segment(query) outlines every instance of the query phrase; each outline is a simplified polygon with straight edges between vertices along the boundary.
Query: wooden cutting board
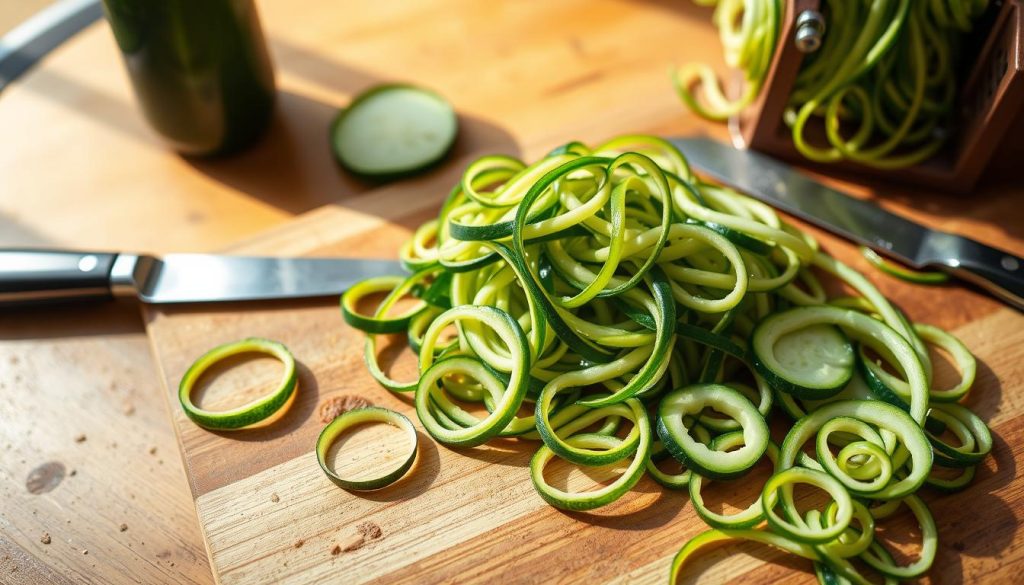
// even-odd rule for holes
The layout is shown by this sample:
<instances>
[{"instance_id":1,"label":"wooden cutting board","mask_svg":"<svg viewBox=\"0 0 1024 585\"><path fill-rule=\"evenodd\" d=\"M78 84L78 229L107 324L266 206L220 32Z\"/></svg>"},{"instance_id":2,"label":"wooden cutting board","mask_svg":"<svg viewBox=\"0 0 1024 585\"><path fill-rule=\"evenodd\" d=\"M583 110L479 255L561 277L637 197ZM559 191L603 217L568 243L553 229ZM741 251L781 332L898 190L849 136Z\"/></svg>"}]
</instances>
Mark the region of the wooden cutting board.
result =
<instances>
[{"instance_id":1,"label":"wooden cutting board","mask_svg":"<svg viewBox=\"0 0 1024 585\"><path fill-rule=\"evenodd\" d=\"M343 324L335 300L145 309L146 320L216 579L223 583L501 582L663 583L670 558L686 539L704 529L682 494L666 492L645 477L623 500L591 514L566 514L548 506L534 493L525 467L536 446L510 441L458 452L437 445L421 432L419 460L410 477L382 492L354 496L326 480L312 454L324 401L352 395L411 415L410 404L375 385L363 365L361 336ZM284 10L282 4L267 3L271 24L289 40L276 44L275 57L284 84L281 127L253 152L237 160L203 163L202 170L276 206L290 195L308 199L334 193L336 202L233 249L237 253L285 255L392 257L411 229L433 215L468 159L464 156L423 179L373 191L334 170L321 135L336 105L376 80L408 79L430 85L452 99L465 125L457 153L515 152L529 160L570 139L594 141L623 132L677 133L699 127L672 95L667 66L684 58L709 59L718 52L713 33L703 24L710 15L685 0L643 1L485 2L442 0L420 3L375 3L336 20L317 16L339 10L334 2L303 0L314 10ZM905 284L871 273L886 294L897 300L912 318L954 329L979 356L981 368L971 406L992 423L998 436L994 455L966 495L930 498L943 537L935 581L1011 578L1024 558L1017 526L1024 510L1024 497L1015 476L1024 403L1016 396L1024 378L1024 317L990 300L957 287L930 289ZM299 361L299 397L286 417L268 429L229 434L203 431L183 416L175 394L179 379L194 358L217 344L256 334L285 342ZM971 200L935 199L928 194L888 193L884 204L931 225L945 227L1024 254L1023 215L1008 188L1001 199L995 191ZM760 547L731 547L705 558L729 561L713 565L713 579L807 580L808 563L792 562ZM230 393L245 395L269 387L278 372L272 360L252 360L219 369L201 391L205 404ZM850 246L823 235L824 246L862 270L870 271ZM583 488L591 479L568 473L552 480ZM381 529L379 539L360 535L367 522ZM860 188L857 193L870 197L879 190ZM309 32L302 40L289 31Z\"/></svg>"},{"instance_id":2,"label":"wooden cutting board","mask_svg":"<svg viewBox=\"0 0 1024 585\"><path fill-rule=\"evenodd\" d=\"M161 372L215 574L222 583L295 582L483 582L506 578L510 582L664 582L671 557L684 541L705 528L682 494L665 491L646 477L621 501L591 514L564 513L546 505L534 492L525 467L536 444L507 441L474 449L452 450L435 444L421 429L419 461L409 477L382 492L356 495L333 486L320 471L312 451L320 428L319 405L333 398L355 395L415 417L408 402L379 388L364 369L361 335L344 324L334 300L148 309L148 329ZM1024 454L1019 440L1024 412L1020 392L1024 379L1024 318L1018 313L958 287L928 288L901 283L874 273L859 260L853 247L821 234L825 247L866 272L914 318L952 329L979 357L979 376L968 404L993 425L997 447L966 494L928 498L939 524L942 543L933 579L944 583L1010 574L1020 561L1018 523L1024 501L1015 471ZM184 416L176 400L176 384L193 359L215 344L254 335L277 339L291 348L300 365L299 397L287 416L270 429L214 434L196 427ZM411 229L432 215L458 172L458 163L427 179L380 190L307 214L289 225L232 250L240 253L325 256L392 257ZM715 581L728 577L766 582L799 575L790 569L808 567L757 547L732 547L707 557L714 561L735 554L711 567ZM277 377L270 360L238 363L220 371L208 386L210 394L266 390ZM365 539L359 531L368 521L382 530L380 539ZM588 479L570 475L568 484L582 487ZM1020 241L1006 239L1020 252Z\"/></svg>"}]
</instances>

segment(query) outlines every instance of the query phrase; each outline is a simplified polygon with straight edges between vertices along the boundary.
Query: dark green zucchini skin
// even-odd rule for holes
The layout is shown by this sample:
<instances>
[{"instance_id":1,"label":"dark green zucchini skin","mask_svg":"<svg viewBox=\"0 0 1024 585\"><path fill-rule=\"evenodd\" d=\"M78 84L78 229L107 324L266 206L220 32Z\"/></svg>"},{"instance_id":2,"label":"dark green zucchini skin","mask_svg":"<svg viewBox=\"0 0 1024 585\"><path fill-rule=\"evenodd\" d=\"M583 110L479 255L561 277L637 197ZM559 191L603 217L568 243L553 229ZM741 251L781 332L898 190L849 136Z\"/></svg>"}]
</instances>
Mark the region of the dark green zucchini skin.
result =
<instances>
[{"instance_id":1,"label":"dark green zucchini skin","mask_svg":"<svg viewBox=\"0 0 1024 585\"><path fill-rule=\"evenodd\" d=\"M297 388L297 372L294 357L283 344L265 338L251 337L217 346L198 358L189 368L183 376L179 386L179 401L186 415L199 426L213 430L236 430L256 425L275 415L283 408L290 403ZM216 363L233 355L250 352L263 353L278 358L285 365L285 372L276 389L266 396L242 407L225 411L209 411L198 408L191 400L191 393L196 382L207 369Z\"/></svg>"}]
</instances>

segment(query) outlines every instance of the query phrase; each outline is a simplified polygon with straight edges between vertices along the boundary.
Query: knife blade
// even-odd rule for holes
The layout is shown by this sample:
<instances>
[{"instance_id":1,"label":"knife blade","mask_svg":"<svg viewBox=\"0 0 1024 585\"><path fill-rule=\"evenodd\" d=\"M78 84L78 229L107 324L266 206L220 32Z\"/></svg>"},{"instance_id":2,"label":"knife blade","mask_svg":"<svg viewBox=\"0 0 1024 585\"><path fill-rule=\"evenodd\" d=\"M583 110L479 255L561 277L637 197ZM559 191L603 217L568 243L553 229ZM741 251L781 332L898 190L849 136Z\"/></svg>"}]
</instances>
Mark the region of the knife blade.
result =
<instances>
[{"instance_id":1,"label":"knife blade","mask_svg":"<svg viewBox=\"0 0 1024 585\"><path fill-rule=\"evenodd\" d=\"M355 283L369 277L404 273L398 260L335 258L287 258L224 256L200 254L171 254L160 257L134 254L21 249L17 250L0 250L0 306L7 306L114 297L137 297L141 302L157 304L261 300L327 296L339 294Z\"/></svg>"},{"instance_id":2,"label":"knife blade","mask_svg":"<svg viewBox=\"0 0 1024 585\"><path fill-rule=\"evenodd\" d=\"M917 269L937 269L978 286L1019 310L1024 311L1024 259L963 236L928 228L884 209L870 202L856 198L821 184L784 163L750 150L740 150L705 137L694 136L671 139L697 171L792 215L845 238L862 244Z\"/></svg>"}]
</instances>

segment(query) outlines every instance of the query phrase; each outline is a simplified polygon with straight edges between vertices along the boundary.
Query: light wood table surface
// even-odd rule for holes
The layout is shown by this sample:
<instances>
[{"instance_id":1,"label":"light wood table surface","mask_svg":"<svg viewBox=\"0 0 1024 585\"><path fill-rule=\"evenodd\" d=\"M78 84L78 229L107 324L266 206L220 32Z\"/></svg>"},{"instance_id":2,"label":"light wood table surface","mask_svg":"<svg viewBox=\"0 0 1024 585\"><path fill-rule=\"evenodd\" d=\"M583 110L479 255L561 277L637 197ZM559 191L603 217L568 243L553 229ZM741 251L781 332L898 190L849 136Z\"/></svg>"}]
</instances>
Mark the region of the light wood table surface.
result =
<instances>
[{"instance_id":1,"label":"light wood table surface","mask_svg":"<svg viewBox=\"0 0 1024 585\"><path fill-rule=\"evenodd\" d=\"M238 157L212 161L189 161L165 150L140 118L108 26L99 22L71 40L0 96L0 246L40 246L156 252L218 250L285 223L303 213L370 189L335 169L326 147L326 127L334 112L360 90L383 80L411 80L431 85L453 100L464 126L455 157L486 151L536 155L571 138L593 141L603 137L594 115L612 117L623 127L645 132L649 120L659 120L658 130L677 132L699 129L721 137L724 129L699 123L672 100L637 98L629 108L608 109L604 105L623 103L639 61L655 54L664 61L664 92L671 92L667 71L673 60L718 60L720 51L706 11L684 0L550 2L550 19L542 23L525 18L537 11L524 3L439 0L411 3L388 0L373 3L318 0L262 0L259 5L278 73L279 111L266 140ZM0 315L0 544L0 582L210 583L212 579L174 436L137 307L129 302L87 308L36 309ZM969 234L990 243L1019 247L1024 214L1004 187L968 199L896 193L884 203L928 223ZM604 23L625 17L676 28L677 34L659 37L657 47L641 36L594 43L585 35L562 38L549 29L568 18ZM395 43L395 30L424 17L438 21L432 36ZM522 19L517 38L493 38L487 26L496 19ZM976 298L959 292L950 297L961 303Z\"/></svg>"}]
</instances>

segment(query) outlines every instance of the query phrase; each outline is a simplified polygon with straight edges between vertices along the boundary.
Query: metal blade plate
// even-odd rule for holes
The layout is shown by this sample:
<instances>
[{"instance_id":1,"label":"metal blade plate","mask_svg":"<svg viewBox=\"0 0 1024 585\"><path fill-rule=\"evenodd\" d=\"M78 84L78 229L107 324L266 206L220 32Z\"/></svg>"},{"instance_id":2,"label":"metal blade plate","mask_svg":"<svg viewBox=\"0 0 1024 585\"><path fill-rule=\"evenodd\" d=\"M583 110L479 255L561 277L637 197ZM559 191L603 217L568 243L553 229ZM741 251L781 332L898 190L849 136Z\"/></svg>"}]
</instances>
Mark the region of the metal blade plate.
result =
<instances>
[{"instance_id":1,"label":"metal blade plate","mask_svg":"<svg viewBox=\"0 0 1024 585\"><path fill-rule=\"evenodd\" d=\"M197 254L171 254L154 261L150 270L136 284L140 299L148 303L218 302L313 297L338 295L354 284L369 277L404 274L404 270L398 260L306 258L271 258L224 256Z\"/></svg>"},{"instance_id":2,"label":"metal blade plate","mask_svg":"<svg viewBox=\"0 0 1024 585\"><path fill-rule=\"evenodd\" d=\"M684 137L670 140L681 150L697 171L705 173L722 183L750 195L790 214L848 239L864 244L914 267L922 267L921 253L932 231L911 221L891 213L872 203L855 198L823 185L801 174L786 164L750 150L740 150L704 137Z\"/></svg>"}]
</instances>

